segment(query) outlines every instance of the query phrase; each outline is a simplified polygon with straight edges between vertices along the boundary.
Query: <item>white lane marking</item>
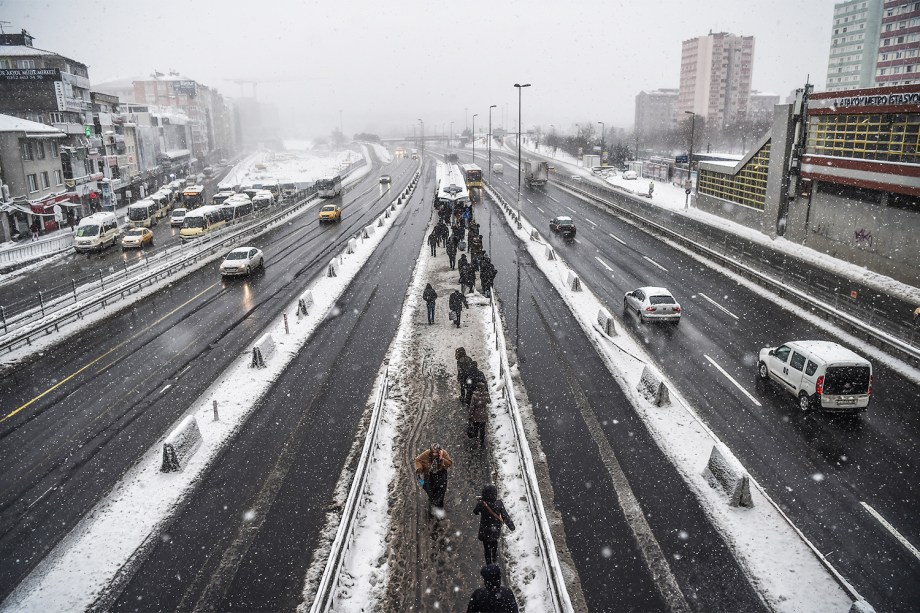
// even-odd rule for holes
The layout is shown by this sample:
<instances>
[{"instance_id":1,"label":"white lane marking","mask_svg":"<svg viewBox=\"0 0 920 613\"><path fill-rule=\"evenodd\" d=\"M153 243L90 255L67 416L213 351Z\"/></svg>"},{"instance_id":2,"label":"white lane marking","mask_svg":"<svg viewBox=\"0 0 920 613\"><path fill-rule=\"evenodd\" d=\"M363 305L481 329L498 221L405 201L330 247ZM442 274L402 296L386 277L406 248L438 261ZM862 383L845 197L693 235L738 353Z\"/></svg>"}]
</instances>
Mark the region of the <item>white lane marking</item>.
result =
<instances>
[{"instance_id":1,"label":"white lane marking","mask_svg":"<svg viewBox=\"0 0 920 613\"><path fill-rule=\"evenodd\" d=\"M591 220L586 218L584 218L586 222L593 224L591 225L597 226L597 224Z\"/></svg>"},{"instance_id":2,"label":"white lane marking","mask_svg":"<svg viewBox=\"0 0 920 613\"><path fill-rule=\"evenodd\" d=\"M595 255L595 259L605 267L608 271L612 273L613 269L599 257Z\"/></svg>"},{"instance_id":3,"label":"white lane marking","mask_svg":"<svg viewBox=\"0 0 920 613\"><path fill-rule=\"evenodd\" d=\"M705 358L722 374L744 394L757 406L761 408L762 404L746 390L730 375L717 363L710 357L704 354Z\"/></svg>"},{"instance_id":4,"label":"white lane marking","mask_svg":"<svg viewBox=\"0 0 920 613\"><path fill-rule=\"evenodd\" d=\"M31 503L28 505L27 509L29 509L45 497L49 492L53 490L57 486L51 486L37 498Z\"/></svg>"},{"instance_id":5,"label":"white lane marking","mask_svg":"<svg viewBox=\"0 0 920 613\"><path fill-rule=\"evenodd\" d=\"M160 392L161 394L165 392L171 387L172 387L172 384L167 384Z\"/></svg>"},{"instance_id":6,"label":"white lane marking","mask_svg":"<svg viewBox=\"0 0 920 613\"><path fill-rule=\"evenodd\" d=\"M580 243L582 242L577 239L573 239L573 242L580 244L582 244Z\"/></svg>"},{"instance_id":7,"label":"white lane marking","mask_svg":"<svg viewBox=\"0 0 920 613\"><path fill-rule=\"evenodd\" d=\"M573 209L570 207L567 206L565 207L573 213L577 213L576 214L578 213Z\"/></svg>"},{"instance_id":8,"label":"white lane marking","mask_svg":"<svg viewBox=\"0 0 920 613\"><path fill-rule=\"evenodd\" d=\"M660 269L668 273L668 269L667 269L663 266L650 258L646 256L643 256L643 258Z\"/></svg>"},{"instance_id":9,"label":"white lane marking","mask_svg":"<svg viewBox=\"0 0 920 613\"><path fill-rule=\"evenodd\" d=\"M728 310L723 306L702 292L698 292L699 297L700 296L725 313L737 320L740 318Z\"/></svg>"},{"instance_id":10,"label":"white lane marking","mask_svg":"<svg viewBox=\"0 0 920 613\"><path fill-rule=\"evenodd\" d=\"M534 202L529 198L527 198L525 197L526 200L532 204L534 204Z\"/></svg>"},{"instance_id":11,"label":"white lane marking","mask_svg":"<svg viewBox=\"0 0 920 613\"><path fill-rule=\"evenodd\" d=\"M860 501L860 504L876 519L906 548L913 554L915 558L920 559L920 551L915 547L896 529L887 521L873 508L865 502Z\"/></svg>"},{"instance_id":12,"label":"white lane marking","mask_svg":"<svg viewBox=\"0 0 920 613\"><path fill-rule=\"evenodd\" d=\"M545 193L546 196L555 202L559 204L561 204L558 200L547 193Z\"/></svg>"},{"instance_id":13,"label":"white lane marking","mask_svg":"<svg viewBox=\"0 0 920 613\"><path fill-rule=\"evenodd\" d=\"M539 206L535 207L542 213L545 214L545 211L541 208Z\"/></svg>"},{"instance_id":14,"label":"white lane marking","mask_svg":"<svg viewBox=\"0 0 920 613\"><path fill-rule=\"evenodd\" d=\"M624 245L626 245L626 242L616 236L612 234L608 233L608 237L609 236L620 243Z\"/></svg>"}]
</instances>

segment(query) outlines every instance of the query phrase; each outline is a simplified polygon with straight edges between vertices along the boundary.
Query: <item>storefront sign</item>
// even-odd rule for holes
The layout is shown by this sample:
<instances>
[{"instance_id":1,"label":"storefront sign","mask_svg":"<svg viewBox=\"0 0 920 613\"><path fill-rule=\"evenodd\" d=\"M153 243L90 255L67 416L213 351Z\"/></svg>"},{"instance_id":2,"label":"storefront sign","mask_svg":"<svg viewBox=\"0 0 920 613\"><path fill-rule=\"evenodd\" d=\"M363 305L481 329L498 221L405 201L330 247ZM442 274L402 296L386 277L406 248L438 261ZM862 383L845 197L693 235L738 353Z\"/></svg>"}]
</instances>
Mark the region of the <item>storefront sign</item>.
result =
<instances>
[{"instance_id":1,"label":"storefront sign","mask_svg":"<svg viewBox=\"0 0 920 613\"><path fill-rule=\"evenodd\" d=\"M812 100L809 105L812 108L830 108L841 109L870 106L920 105L920 92L905 92L903 93L871 94L834 98Z\"/></svg>"},{"instance_id":2,"label":"storefront sign","mask_svg":"<svg viewBox=\"0 0 920 613\"><path fill-rule=\"evenodd\" d=\"M47 68L45 69L4 69L0 70L0 81L60 81L60 70L53 68Z\"/></svg>"}]
</instances>

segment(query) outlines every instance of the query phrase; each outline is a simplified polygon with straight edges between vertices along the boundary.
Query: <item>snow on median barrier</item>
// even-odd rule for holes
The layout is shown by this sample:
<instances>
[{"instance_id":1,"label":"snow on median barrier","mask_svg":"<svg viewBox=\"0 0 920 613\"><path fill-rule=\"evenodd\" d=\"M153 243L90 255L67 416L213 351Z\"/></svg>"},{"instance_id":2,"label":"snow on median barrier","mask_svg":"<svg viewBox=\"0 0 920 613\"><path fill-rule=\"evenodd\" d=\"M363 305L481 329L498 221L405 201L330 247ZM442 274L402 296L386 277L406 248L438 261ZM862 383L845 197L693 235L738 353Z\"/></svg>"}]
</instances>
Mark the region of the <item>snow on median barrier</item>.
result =
<instances>
[{"instance_id":1,"label":"snow on median barrier","mask_svg":"<svg viewBox=\"0 0 920 613\"><path fill-rule=\"evenodd\" d=\"M180 472L188 460L202 444L202 436L197 421L193 415L187 415L169 435L163 443L163 452L161 468L161 472Z\"/></svg>"},{"instance_id":2,"label":"snow on median barrier","mask_svg":"<svg viewBox=\"0 0 920 613\"><path fill-rule=\"evenodd\" d=\"M647 399L657 406L662 406L670 403L668 388L654 371L647 364L643 369L636 389ZM608 318L610 313L607 313Z\"/></svg>"},{"instance_id":3,"label":"snow on median barrier","mask_svg":"<svg viewBox=\"0 0 920 613\"><path fill-rule=\"evenodd\" d=\"M556 255L552 247L548 245L547 244L545 252L545 256L547 260L556 260Z\"/></svg>"},{"instance_id":4,"label":"snow on median barrier","mask_svg":"<svg viewBox=\"0 0 920 613\"><path fill-rule=\"evenodd\" d=\"M266 333L257 341L252 351L252 358L251 367L265 368L267 362L275 352L275 343L270 333Z\"/></svg>"},{"instance_id":5,"label":"snow on median barrier","mask_svg":"<svg viewBox=\"0 0 920 613\"><path fill-rule=\"evenodd\" d=\"M576 273L570 270L567 275L566 286L572 291L581 291L581 285L579 277Z\"/></svg>"},{"instance_id":6,"label":"snow on median barrier","mask_svg":"<svg viewBox=\"0 0 920 613\"><path fill-rule=\"evenodd\" d=\"M598 310L597 320L598 326L603 333L608 336L616 336L616 331L614 321L610 313L606 309L602 308Z\"/></svg>"},{"instance_id":7,"label":"snow on median barrier","mask_svg":"<svg viewBox=\"0 0 920 613\"><path fill-rule=\"evenodd\" d=\"M373 224L366 226L363 231L363 238L367 239L371 237L374 233L375 232L375 228Z\"/></svg>"},{"instance_id":8,"label":"snow on median barrier","mask_svg":"<svg viewBox=\"0 0 920 613\"><path fill-rule=\"evenodd\" d=\"M533 229L530 236L531 240L538 242L543 242L541 237L539 233L536 229Z\"/></svg>"},{"instance_id":9,"label":"snow on median barrier","mask_svg":"<svg viewBox=\"0 0 920 613\"><path fill-rule=\"evenodd\" d=\"M341 261L338 256L332 259L329 263L327 273L327 277L337 277L340 267Z\"/></svg>"},{"instance_id":10,"label":"snow on median barrier","mask_svg":"<svg viewBox=\"0 0 920 613\"><path fill-rule=\"evenodd\" d=\"M718 445L714 445L708 462L702 473L704 477L714 489L719 489L729 496L729 505L739 507L754 508L750 490L750 481L749 477L740 466L735 465L729 461L727 455L719 452Z\"/></svg>"},{"instance_id":11,"label":"snow on median barrier","mask_svg":"<svg viewBox=\"0 0 920 613\"><path fill-rule=\"evenodd\" d=\"M346 250L346 254L354 254L357 248L357 240L353 238L348 240Z\"/></svg>"},{"instance_id":12,"label":"snow on median barrier","mask_svg":"<svg viewBox=\"0 0 920 613\"><path fill-rule=\"evenodd\" d=\"M308 290L298 299L297 314L298 317L309 315L309 308L314 304L312 290Z\"/></svg>"}]
</instances>

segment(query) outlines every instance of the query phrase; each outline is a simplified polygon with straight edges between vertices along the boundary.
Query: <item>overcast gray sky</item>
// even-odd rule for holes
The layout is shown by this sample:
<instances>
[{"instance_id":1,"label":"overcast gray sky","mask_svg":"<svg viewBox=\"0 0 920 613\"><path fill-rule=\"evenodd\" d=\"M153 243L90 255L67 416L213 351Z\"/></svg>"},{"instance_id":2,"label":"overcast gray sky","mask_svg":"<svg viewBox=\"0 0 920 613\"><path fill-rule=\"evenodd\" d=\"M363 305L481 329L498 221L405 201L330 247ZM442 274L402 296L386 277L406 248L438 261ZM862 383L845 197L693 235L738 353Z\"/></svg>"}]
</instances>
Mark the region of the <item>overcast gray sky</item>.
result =
<instances>
[{"instance_id":1,"label":"overcast gray sky","mask_svg":"<svg viewBox=\"0 0 920 613\"><path fill-rule=\"evenodd\" d=\"M494 104L493 125L513 123L518 103L514 82L530 82L532 87L524 91L524 124L569 128L574 122L597 121L629 129L633 122L635 96L640 90L678 86L681 41L713 30L756 36L753 88L786 96L810 75L818 90L824 87L834 0L658 0L550 2L543 1L319 0L297 2L274 0L0 0L0 15L8 32L26 28L36 39L34 44L88 64L92 83L174 69L227 95L238 96L241 89L227 79L265 78L258 91L260 99L277 103L287 116L296 116L310 134L326 134L337 125L341 108L345 132L407 130L421 118L429 132L453 121L456 132L477 112L477 126L486 127L489 105Z\"/></svg>"}]
</instances>

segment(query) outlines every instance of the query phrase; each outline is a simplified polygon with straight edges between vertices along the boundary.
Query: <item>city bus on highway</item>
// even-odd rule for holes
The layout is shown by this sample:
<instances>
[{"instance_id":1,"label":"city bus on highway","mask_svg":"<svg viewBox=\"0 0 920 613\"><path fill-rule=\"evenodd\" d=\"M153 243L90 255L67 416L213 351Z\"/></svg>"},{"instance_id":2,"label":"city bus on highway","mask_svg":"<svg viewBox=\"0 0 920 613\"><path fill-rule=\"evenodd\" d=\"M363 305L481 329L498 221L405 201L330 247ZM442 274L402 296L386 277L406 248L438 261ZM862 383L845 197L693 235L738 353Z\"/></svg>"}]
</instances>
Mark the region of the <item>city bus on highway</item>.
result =
<instances>
[{"instance_id":1,"label":"city bus on highway","mask_svg":"<svg viewBox=\"0 0 920 613\"><path fill-rule=\"evenodd\" d=\"M127 226L130 228L144 227L149 228L155 224L159 217L158 212L159 208L156 202L151 199L144 199L127 206Z\"/></svg>"},{"instance_id":2,"label":"city bus on highway","mask_svg":"<svg viewBox=\"0 0 920 613\"><path fill-rule=\"evenodd\" d=\"M221 191L216 194L212 197L212 205L220 205L224 204L227 200L236 195L236 192L228 190L229 191Z\"/></svg>"},{"instance_id":3,"label":"city bus on highway","mask_svg":"<svg viewBox=\"0 0 920 613\"><path fill-rule=\"evenodd\" d=\"M471 164L463 164L461 167L465 182L468 189L477 188L483 188L483 183L482 170L478 165L470 163Z\"/></svg>"},{"instance_id":4,"label":"city bus on highway","mask_svg":"<svg viewBox=\"0 0 920 613\"><path fill-rule=\"evenodd\" d=\"M462 209L470 204L469 191L466 186L460 166L438 162L436 168L436 190L433 204L435 208L442 204L449 205L452 210Z\"/></svg>"},{"instance_id":5,"label":"city bus on highway","mask_svg":"<svg viewBox=\"0 0 920 613\"><path fill-rule=\"evenodd\" d=\"M333 198L341 194L343 189L341 176L337 176L330 178L320 179L315 182L316 191L318 196L322 198Z\"/></svg>"},{"instance_id":6,"label":"city bus on highway","mask_svg":"<svg viewBox=\"0 0 920 613\"><path fill-rule=\"evenodd\" d=\"M203 205L204 203L205 191L203 186L199 185L185 187L182 198L183 206L187 209L193 209Z\"/></svg>"},{"instance_id":7,"label":"city bus on highway","mask_svg":"<svg viewBox=\"0 0 920 613\"><path fill-rule=\"evenodd\" d=\"M226 224L226 220L223 209L219 206L207 205L193 210L189 210L184 219L182 227L179 233L180 239L185 240L197 239L222 227Z\"/></svg>"},{"instance_id":8,"label":"city bus on highway","mask_svg":"<svg viewBox=\"0 0 920 613\"><path fill-rule=\"evenodd\" d=\"M238 194L223 202L221 206L223 210L225 219L231 221L252 213L254 209L253 203L248 196L242 194Z\"/></svg>"}]
</instances>

